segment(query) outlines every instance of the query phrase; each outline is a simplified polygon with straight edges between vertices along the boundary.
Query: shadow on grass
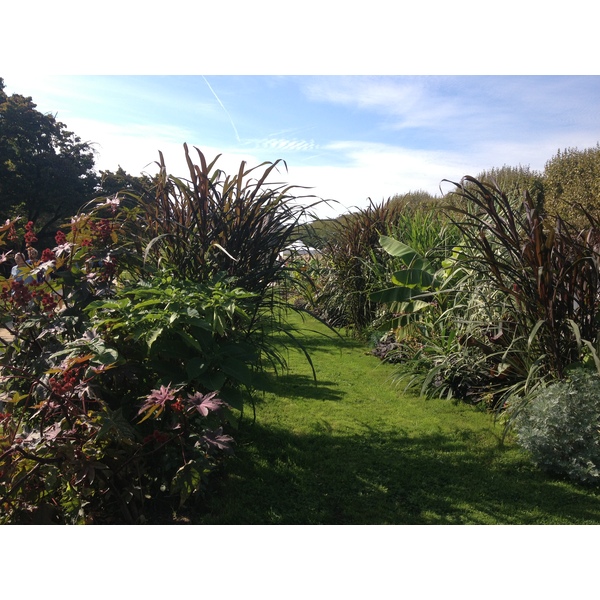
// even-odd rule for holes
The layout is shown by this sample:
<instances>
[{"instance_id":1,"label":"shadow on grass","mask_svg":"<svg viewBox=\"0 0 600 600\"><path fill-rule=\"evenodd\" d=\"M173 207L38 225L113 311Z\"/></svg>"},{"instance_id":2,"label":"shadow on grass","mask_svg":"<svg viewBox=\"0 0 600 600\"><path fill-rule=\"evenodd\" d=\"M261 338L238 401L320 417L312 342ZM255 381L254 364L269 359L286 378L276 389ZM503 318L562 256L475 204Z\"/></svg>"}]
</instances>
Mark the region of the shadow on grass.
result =
<instances>
[{"instance_id":1,"label":"shadow on grass","mask_svg":"<svg viewBox=\"0 0 600 600\"><path fill-rule=\"evenodd\" d=\"M280 333L273 335L273 340L280 343L282 347L292 350L296 348L296 343L292 340L294 339L305 349L310 352L319 351L330 351L334 348L339 351L350 349L364 349L365 345L364 341L342 334L338 335L332 332L321 332L308 328L292 331L290 331L291 337Z\"/></svg>"},{"instance_id":2,"label":"shadow on grass","mask_svg":"<svg viewBox=\"0 0 600 600\"><path fill-rule=\"evenodd\" d=\"M313 376L293 373L284 373L276 376L271 374L258 376L255 381L255 386L258 391L255 395L255 400L259 403L262 399L262 392L275 394L279 396L285 396L305 399L338 401L342 399L344 395L338 388L338 383L319 378L315 381Z\"/></svg>"},{"instance_id":3,"label":"shadow on grass","mask_svg":"<svg viewBox=\"0 0 600 600\"><path fill-rule=\"evenodd\" d=\"M434 434L411 437L402 432L365 436L334 436L324 421L321 433L298 435L271 427L248 425L238 434L238 455L229 462L226 476L218 481L212 497L207 499L206 514L197 521L208 524L500 524L600 523L600 493L555 480L537 470L517 451L500 447L481 449L470 436Z\"/></svg>"}]
</instances>

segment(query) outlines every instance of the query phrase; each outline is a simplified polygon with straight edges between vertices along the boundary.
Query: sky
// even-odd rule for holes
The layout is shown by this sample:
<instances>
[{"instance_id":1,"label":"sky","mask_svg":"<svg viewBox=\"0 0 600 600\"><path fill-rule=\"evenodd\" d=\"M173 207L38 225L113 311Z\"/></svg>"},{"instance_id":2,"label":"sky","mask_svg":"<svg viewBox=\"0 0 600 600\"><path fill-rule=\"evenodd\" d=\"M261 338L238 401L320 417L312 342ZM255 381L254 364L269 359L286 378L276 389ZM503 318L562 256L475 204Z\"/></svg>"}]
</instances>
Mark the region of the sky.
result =
<instances>
[{"instance_id":1,"label":"sky","mask_svg":"<svg viewBox=\"0 0 600 600\"><path fill-rule=\"evenodd\" d=\"M180 177L187 174L182 144L199 148L209 160L221 154L217 164L227 172L236 173L242 160L250 167L264 162L281 160L275 180L300 187L294 192L333 201L318 208L319 216L331 216L367 205L369 198L378 203L394 195L423 190L435 195L453 188L441 180L459 181L463 175L476 175L493 167L522 165L540 171L559 149L594 147L600 140L600 76L466 75L462 76L406 75L38 75L16 74L5 78L6 92L31 96L40 111L49 112L84 140L94 143L97 170L115 170L120 166L132 175L155 172L159 149L164 154L168 172Z\"/></svg>"}]
</instances>

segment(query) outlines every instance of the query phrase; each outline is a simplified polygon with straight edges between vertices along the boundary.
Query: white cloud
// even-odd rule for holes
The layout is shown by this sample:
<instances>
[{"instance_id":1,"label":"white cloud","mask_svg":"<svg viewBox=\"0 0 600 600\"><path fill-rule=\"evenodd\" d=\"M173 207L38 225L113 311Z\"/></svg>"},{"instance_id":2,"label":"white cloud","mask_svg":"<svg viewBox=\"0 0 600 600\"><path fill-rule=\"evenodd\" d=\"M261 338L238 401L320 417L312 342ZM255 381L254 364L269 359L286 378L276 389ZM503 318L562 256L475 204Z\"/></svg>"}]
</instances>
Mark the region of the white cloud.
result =
<instances>
[{"instance_id":1,"label":"white cloud","mask_svg":"<svg viewBox=\"0 0 600 600\"><path fill-rule=\"evenodd\" d=\"M449 96L440 97L431 86L427 77L326 77L322 78L309 78L303 88L309 100L348 106L393 118L392 123L393 128L418 127L435 127L440 123L453 119L457 119L465 107Z\"/></svg>"},{"instance_id":2,"label":"white cloud","mask_svg":"<svg viewBox=\"0 0 600 600\"><path fill-rule=\"evenodd\" d=\"M75 120L72 127L82 138L97 141L98 155L95 162L97 170L116 170L119 165L130 174L155 173L159 150L163 153L168 171L177 176L186 177L188 171L182 143L187 142L193 161L199 162L194 146L198 147L209 161L220 155L216 165L227 173L237 173L242 159L250 168L264 162L264 149L282 151L288 166L287 173L282 164L270 179L300 186L308 186L310 190L296 189L298 194L313 194L321 198L336 200L338 204L320 206L317 213L323 217L335 216L357 207L366 207L369 197L377 203L391 196L424 189L433 195L440 194L440 185L443 179L458 181L464 175L475 175L492 167L528 165L533 169L542 170L546 161L550 159L561 145L551 134L542 141L525 141L521 143L502 143L482 141L467 151L447 152L409 149L387 144L340 141L327 144L316 150L336 157L340 166L324 165L312 165L297 154L298 150L309 150L312 145L301 140L273 139L271 145L256 146L248 152L199 144L188 130L176 127L132 126L125 127L85 120Z\"/></svg>"},{"instance_id":3,"label":"white cloud","mask_svg":"<svg viewBox=\"0 0 600 600\"><path fill-rule=\"evenodd\" d=\"M319 149L319 145L313 140L274 138L267 138L262 140L250 141L249 145L256 145L262 149L279 151L304 152L309 151L310 153Z\"/></svg>"},{"instance_id":4,"label":"white cloud","mask_svg":"<svg viewBox=\"0 0 600 600\"><path fill-rule=\"evenodd\" d=\"M439 188L442 178L458 179L467 173L468 163L452 155L438 152L414 151L382 144L366 144L354 142L338 142L328 146L328 149L344 154L350 163L345 166L309 166L294 162L289 169L289 182L313 187L312 193L322 198L336 200L339 204L319 209L319 216L334 216L355 208L364 208L368 203L368 199L378 203L396 194L403 194L412 191L423 190L438 196L440 192Z\"/></svg>"}]
</instances>

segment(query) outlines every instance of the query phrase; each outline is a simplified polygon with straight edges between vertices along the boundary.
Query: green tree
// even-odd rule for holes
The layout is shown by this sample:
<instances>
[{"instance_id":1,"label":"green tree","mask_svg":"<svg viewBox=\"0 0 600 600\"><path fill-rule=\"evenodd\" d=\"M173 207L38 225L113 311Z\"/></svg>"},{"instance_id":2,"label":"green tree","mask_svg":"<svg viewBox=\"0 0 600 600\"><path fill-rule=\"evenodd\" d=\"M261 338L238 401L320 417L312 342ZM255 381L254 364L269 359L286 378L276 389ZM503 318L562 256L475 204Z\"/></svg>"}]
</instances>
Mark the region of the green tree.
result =
<instances>
[{"instance_id":1,"label":"green tree","mask_svg":"<svg viewBox=\"0 0 600 600\"><path fill-rule=\"evenodd\" d=\"M545 206L548 213L554 216L558 215L564 220L581 227L585 226L588 222L582 211L581 207L588 211L596 218L600 218L600 143L596 147L583 150L575 148L570 148L560 151L550 160L546 163L544 174Z\"/></svg>"},{"instance_id":2,"label":"green tree","mask_svg":"<svg viewBox=\"0 0 600 600\"><path fill-rule=\"evenodd\" d=\"M51 114L44 114L37 110L32 98L17 94L7 95L4 90L4 80L0 77L0 218L3 220L16 213L30 221L34 221L38 237L52 229L65 218L74 215L79 207L91 198L98 181L94 168L94 155L90 143L84 142Z\"/></svg>"},{"instance_id":3,"label":"green tree","mask_svg":"<svg viewBox=\"0 0 600 600\"><path fill-rule=\"evenodd\" d=\"M100 181L95 191L95 195L99 197L110 196L114 195L118 193L127 195L128 194L145 198L151 198L153 193L153 189L156 184L156 180L147 175L133 176L128 174L120 165L116 172L108 171L100 171Z\"/></svg>"},{"instance_id":4,"label":"green tree","mask_svg":"<svg viewBox=\"0 0 600 600\"><path fill-rule=\"evenodd\" d=\"M516 167L504 164L501 168L494 167L481 172L474 178L479 181L489 183L498 187L510 198L516 198L522 200L526 190L537 203L542 203L544 190L542 173L531 169L527 166L520 165Z\"/></svg>"}]
</instances>

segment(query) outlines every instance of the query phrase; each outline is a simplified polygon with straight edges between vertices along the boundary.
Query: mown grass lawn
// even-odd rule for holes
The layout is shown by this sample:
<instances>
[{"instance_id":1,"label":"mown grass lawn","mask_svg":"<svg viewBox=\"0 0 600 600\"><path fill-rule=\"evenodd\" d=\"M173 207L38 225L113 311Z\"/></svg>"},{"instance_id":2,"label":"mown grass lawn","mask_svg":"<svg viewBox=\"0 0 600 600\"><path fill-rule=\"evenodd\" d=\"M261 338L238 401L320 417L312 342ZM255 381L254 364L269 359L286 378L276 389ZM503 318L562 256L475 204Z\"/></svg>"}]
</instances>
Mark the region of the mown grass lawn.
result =
<instances>
[{"instance_id":1,"label":"mown grass lawn","mask_svg":"<svg viewBox=\"0 0 600 600\"><path fill-rule=\"evenodd\" d=\"M309 364L299 351L289 351L289 373L265 378L263 396L257 399L255 423L246 413L236 437L239 447L206 503L207 512L192 522L209 524L600 524L600 491L584 488L546 475L531 465L525 453L509 440L501 444L502 428L491 416L474 407L443 400L428 400L403 393L391 380L395 368L368 354L365 345L353 339L332 337L322 325L310 319L303 326L302 342L311 354L319 382L315 385Z\"/></svg>"}]
</instances>

